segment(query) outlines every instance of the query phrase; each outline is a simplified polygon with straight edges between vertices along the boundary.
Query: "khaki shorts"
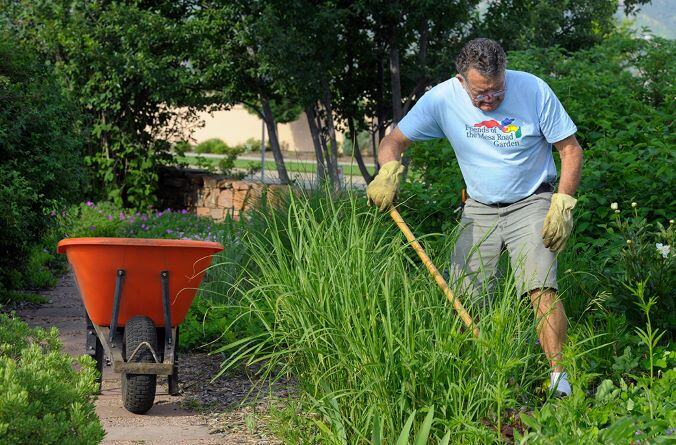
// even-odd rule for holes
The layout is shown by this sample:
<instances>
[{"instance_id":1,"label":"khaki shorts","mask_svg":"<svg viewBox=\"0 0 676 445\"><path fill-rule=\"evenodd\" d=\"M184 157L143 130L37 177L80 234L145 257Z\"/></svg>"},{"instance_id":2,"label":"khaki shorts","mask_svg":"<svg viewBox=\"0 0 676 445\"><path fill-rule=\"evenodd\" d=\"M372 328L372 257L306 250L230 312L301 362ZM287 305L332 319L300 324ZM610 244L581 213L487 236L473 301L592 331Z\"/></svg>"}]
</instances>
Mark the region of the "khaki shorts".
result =
<instances>
[{"instance_id":1,"label":"khaki shorts","mask_svg":"<svg viewBox=\"0 0 676 445\"><path fill-rule=\"evenodd\" d=\"M481 295L489 295L495 283L498 262L503 248L508 251L515 281L516 290L519 296L532 290L544 288L558 289L556 277L556 255L544 246L541 233L545 217L550 207L552 192L541 192L513 204L496 207L483 204L470 198L466 201L463 211L459 234L451 260L450 285L461 295L471 296L472 301L484 304L488 301Z\"/></svg>"}]
</instances>

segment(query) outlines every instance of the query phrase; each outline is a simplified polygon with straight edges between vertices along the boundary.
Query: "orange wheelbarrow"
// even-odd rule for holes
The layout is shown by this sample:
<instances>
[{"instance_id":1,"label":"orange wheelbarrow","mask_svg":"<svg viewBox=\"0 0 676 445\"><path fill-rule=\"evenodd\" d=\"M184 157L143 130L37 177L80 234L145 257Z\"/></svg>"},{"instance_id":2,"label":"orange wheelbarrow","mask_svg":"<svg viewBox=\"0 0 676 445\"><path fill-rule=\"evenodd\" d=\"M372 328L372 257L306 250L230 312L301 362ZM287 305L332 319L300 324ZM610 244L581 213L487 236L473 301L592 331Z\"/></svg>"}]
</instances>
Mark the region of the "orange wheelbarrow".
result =
<instances>
[{"instance_id":1,"label":"orange wheelbarrow","mask_svg":"<svg viewBox=\"0 0 676 445\"><path fill-rule=\"evenodd\" d=\"M58 242L57 252L66 254L75 276L77 285L86 310L87 326L86 352L96 360L98 370L101 376L105 353L111 362L113 371L122 374L122 397L125 409L138 414L146 413L154 403L157 375L168 375L169 394L178 395L178 365L177 354L179 335L179 326L185 318L206 270L210 266L213 255L224 249L220 243L188 240L112 238L69 238Z\"/></svg>"}]
</instances>

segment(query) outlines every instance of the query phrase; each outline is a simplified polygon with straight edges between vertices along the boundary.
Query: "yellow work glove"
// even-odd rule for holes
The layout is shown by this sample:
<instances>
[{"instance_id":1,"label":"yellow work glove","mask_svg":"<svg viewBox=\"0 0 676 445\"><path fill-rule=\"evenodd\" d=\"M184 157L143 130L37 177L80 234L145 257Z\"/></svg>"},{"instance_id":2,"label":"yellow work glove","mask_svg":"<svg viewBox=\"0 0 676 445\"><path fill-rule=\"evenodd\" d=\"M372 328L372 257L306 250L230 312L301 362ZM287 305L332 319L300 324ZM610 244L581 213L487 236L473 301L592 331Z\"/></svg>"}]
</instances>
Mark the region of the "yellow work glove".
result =
<instances>
[{"instance_id":1,"label":"yellow work glove","mask_svg":"<svg viewBox=\"0 0 676 445\"><path fill-rule=\"evenodd\" d=\"M560 193L553 193L550 208L545 218L542 232L542 236L545 246L554 252L558 252L562 251L572 231L573 223L572 211L576 204L577 200L569 195Z\"/></svg>"},{"instance_id":2,"label":"yellow work glove","mask_svg":"<svg viewBox=\"0 0 676 445\"><path fill-rule=\"evenodd\" d=\"M399 186L400 177L404 170L404 168L399 161L394 160L388 162L381 167L377 175L367 187L366 190L369 206L372 202L382 211L386 210L392 205Z\"/></svg>"}]
</instances>

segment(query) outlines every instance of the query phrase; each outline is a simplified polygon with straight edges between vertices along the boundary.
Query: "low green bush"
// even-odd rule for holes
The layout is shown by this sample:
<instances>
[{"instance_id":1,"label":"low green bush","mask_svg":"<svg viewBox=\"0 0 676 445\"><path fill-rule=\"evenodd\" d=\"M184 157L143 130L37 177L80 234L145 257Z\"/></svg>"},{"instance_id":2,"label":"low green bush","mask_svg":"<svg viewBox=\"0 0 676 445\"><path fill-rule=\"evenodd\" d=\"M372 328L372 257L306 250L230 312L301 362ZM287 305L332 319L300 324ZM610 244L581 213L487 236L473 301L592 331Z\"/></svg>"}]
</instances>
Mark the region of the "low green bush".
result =
<instances>
[{"instance_id":1,"label":"low green bush","mask_svg":"<svg viewBox=\"0 0 676 445\"><path fill-rule=\"evenodd\" d=\"M228 151L230 147L223 141L218 138L214 138L203 141L195 146L195 151L200 154L208 153L217 154L222 154Z\"/></svg>"},{"instance_id":2,"label":"low green bush","mask_svg":"<svg viewBox=\"0 0 676 445\"><path fill-rule=\"evenodd\" d=\"M177 156L181 157L185 156L185 153L193 150L193 147L188 141L182 140L177 142L173 145L173 150L176 154Z\"/></svg>"},{"instance_id":3,"label":"low green bush","mask_svg":"<svg viewBox=\"0 0 676 445\"><path fill-rule=\"evenodd\" d=\"M236 147L229 148L221 154L226 155L221 159L220 159L218 164L220 172L224 175L229 176L233 174L233 170L235 166L235 161L239 155L245 151L245 147L238 146Z\"/></svg>"},{"instance_id":4,"label":"low green bush","mask_svg":"<svg viewBox=\"0 0 676 445\"><path fill-rule=\"evenodd\" d=\"M98 386L94 361L88 356L82 356L76 360L80 370L74 370L72 356L62 353L57 330L31 329L23 322L11 316L0 314L0 444L99 444L105 435L104 430L95 412L94 401Z\"/></svg>"}]
</instances>

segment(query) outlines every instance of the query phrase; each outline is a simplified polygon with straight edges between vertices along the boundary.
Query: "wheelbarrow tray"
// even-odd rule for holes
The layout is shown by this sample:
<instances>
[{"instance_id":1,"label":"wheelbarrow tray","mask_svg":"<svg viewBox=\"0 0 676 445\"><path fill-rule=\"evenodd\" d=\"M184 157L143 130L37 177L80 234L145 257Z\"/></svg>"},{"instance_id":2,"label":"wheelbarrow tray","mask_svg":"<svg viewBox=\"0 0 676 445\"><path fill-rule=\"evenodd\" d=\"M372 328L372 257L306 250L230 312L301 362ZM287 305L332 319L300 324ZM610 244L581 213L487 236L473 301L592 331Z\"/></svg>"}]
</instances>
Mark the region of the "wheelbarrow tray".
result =
<instances>
[{"instance_id":1,"label":"wheelbarrow tray","mask_svg":"<svg viewBox=\"0 0 676 445\"><path fill-rule=\"evenodd\" d=\"M145 316L150 318L156 326L165 326L161 273L167 273L172 328L183 322L206 270L211 264L213 255L224 249L219 243L187 240L123 238L93 238L71 238L60 241L57 246L57 253L65 253L72 267L81 296L90 319L96 325L109 327L113 318L114 298L121 270L124 274L116 326L124 326L129 319L135 316Z\"/></svg>"}]
</instances>

